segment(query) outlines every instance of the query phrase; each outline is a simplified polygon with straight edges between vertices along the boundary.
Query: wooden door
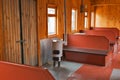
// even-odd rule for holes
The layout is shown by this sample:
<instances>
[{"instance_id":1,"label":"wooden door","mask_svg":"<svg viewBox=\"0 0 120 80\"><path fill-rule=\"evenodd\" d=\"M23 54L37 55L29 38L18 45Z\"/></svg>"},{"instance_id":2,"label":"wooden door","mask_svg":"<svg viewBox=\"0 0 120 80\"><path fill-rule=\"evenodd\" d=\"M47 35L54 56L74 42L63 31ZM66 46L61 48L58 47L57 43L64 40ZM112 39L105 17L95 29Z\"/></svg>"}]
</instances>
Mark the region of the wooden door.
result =
<instances>
[{"instance_id":1,"label":"wooden door","mask_svg":"<svg viewBox=\"0 0 120 80\"><path fill-rule=\"evenodd\" d=\"M37 34L36 36L37 32L37 24L36 13L37 15L36 6L36 0L21 0L21 4L22 18L22 28L23 36L23 40L25 40L25 42L23 44L24 61L25 65L26 64L36 65L37 63Z\"/></svg>"},{"instance_id":2,"label":"wooden door","mask_svg":"<svg viewBox=\"0 0 120 80\"><path fill-rule=\"evenodd\" d=\"M19 40L20 40L20 22L19 9L18 0L2 0L3 5L2 6L3 12L2 17L3 15L3 31L4 39L3 37L4 41L4 52L3 56L5 61L20 63L21 63L21 55L20 44L15 42Z\"/></svg>"},{"instance_id":3,"label":"wooden door","mask_svg":"<svg viewBox=\"0 0 120 80\"><path fill-rule=\"evenodd\" d=\"M2 12L3 20L3 24L4 44L4 52L3 56L5 61L13 62L18 63L22 63L22 59L24 63L24 64L33 65L37 65L37 29L36 12L36 0L2 0L2 4L3 14ZM21 55L22 53L23 55L23 56Z\"/></svg>"}]
</instances>

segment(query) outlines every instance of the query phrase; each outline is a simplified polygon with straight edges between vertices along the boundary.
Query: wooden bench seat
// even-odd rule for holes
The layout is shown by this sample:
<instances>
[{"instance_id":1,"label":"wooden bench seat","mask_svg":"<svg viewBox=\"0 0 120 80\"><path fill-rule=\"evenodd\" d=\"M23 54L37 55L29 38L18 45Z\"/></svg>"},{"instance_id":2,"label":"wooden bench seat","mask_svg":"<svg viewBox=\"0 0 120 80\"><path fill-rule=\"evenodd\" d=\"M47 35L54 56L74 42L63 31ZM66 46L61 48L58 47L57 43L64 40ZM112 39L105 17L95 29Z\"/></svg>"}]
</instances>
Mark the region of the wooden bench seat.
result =
<instances>
[{"instance_id":1,"label":"wooden bench seat","mask_svg":"<svg viewBox=\"0 0 120 80\"><path fill-rule=\"evenodd\" d=\"M86 53L93 54L106 56L109 51L107 50L99 50L93 49L83 48L71 47L64 47L64 49L62 50L67 51L80 52L84 53L88 54Z\"/></svg>"},{"instance_id":2,"label":"wooden bench seat","mask_svg":"<svg viewBox=\"0 0 120 80\"><path fill-rule=\"evenodd\" d=\"M113 27L113 29L111 28L105 29L107 28L96 28L93 30L86 30L86 34L89 35L87 34L91 35L104 36L109 40L109 44L110 48L113 52L113 53L117 53L117 50L115 49L116 47L117 44L118 46L118 38L117 40L118 35L119 35L117 30L115 28L115 31Z\"/></svg>"},{"instance_id":3,"label":"wooden bench seat","mask_svg":"<svg viewBox=\"0 0 120 80\"><path fill-rule=\"evenodd\" d=\"M63 51L64 51L65 60L78 62L81 63L91 64L96 65L105 66L107 61L106 59L106 55L107 56L109 51L105 50L101 50L89 49L82 48L68 47L64 47Z\"/></svg>"},{"instance_id":4,"label":"wooden bench seat","mask_svg":"<svg viewBox=\"0 0 120 80\"><path fill-rule=\"evenodd\" d=\"M107 58L111 58L107 56L109 56L109 40L103 36L87 35L77 35L69 34L71 35L67 35L68 45L66 46L64 46L63 50L64 56L64 60L72 61L82 63L96 65L105 66L108 61L109 61L111 60Z\"/></svg>"}]
</instances>

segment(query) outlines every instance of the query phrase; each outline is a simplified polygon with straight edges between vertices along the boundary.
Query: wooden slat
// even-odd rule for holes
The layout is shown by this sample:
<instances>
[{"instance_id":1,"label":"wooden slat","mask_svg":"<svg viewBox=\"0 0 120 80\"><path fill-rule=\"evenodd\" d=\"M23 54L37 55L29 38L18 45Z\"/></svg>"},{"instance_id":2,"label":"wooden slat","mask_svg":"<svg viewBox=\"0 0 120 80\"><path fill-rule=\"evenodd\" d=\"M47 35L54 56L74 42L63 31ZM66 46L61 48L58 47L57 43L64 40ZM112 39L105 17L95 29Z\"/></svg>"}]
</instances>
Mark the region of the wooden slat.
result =
<instances>
[{"instance_id":1,"label":"wooden slat","mask_svg":"<svg viewBox=\"0 0 120 80\"><path fill-rule=\"evenodd\" d=\"M22 6L22 14L23 12L22 19L22 23L23 33L24 35L23 36L24 38L22 39L26 40L24 44L23 43L24 47L23 45L24 51L25 55L24 53L24 57L25 61L24 59L25 63L25 64L29 64L29 59L28 58L29 54L26 53L29 53L28 50L29 52L28 48L29 50L28 45L29 47L28 43L29 45L28 40L28 31L29 33L28 28L28 19L29 21L28 16L30 15L26 12L29 12L29 7L28 9L29 5L28 7L27 2L29 0L23 0L21 1L22 5L21 8Z\"/></svg>"},{"instance_id":2,"label":"wooden slat","mask_svg":"<svg viewBox=\"0 0 120 80\"><path fill-rule=\"evenodd\" d=\"M30 50L32 57L31 55L31 60L30 58L31 62L30 60L31 65L36 65L37 63L37 36L36 38L37 34L36 31L37 33L37 29L36 16L37 18L36 13L36 1L34 0L30 0L30 24L31 22L30 27L31 25L30 31L31 33L30 38L32 39L29 39L31 44L30 47L31 52Z\"/></svg>"},{"instance_id":3,"label":"wooden slat","mask_svg":"<svg viewBox=\"0 0 120 80\"><path fill-rule=\"evenodd\" d=\"M33 51L31 51L32 53L30 54L34 55L30 57L32 57L32 65L38 64L37 63L37 29L36 16L37 18L36 13L36 1L35 0L31 0L30 3L30 5L32 5L30 8L31 15L30 16L30 23L32 23L31 26L31 49L29 49Z\"/></svg>"},{"instance_id":4,"label":"wooden slat","mask_svg":"<svg viewBox=\"0 0 120 80\"><path fill-rule=\"evenodd\" d=\"M8 0L8 6L9 4L8 9L8 13L7 13L9 17L8 22L9 26L7 26L8 28L8 40L9 44L8 42L9 47L9 51L8 49L9 55L8 53L9 57L9 60L8 61L12 62L13 56L12 57L13 51L12 43L13 45L13 43L11 39L12 37L13 39L12 34L12 28L13 30L12 26L11 15L12 14L11 7L11 2L12 1Z\"/></svg>"},{"instance_id":5,"label":"wooden slat","mask_svg":"<svg viewBox=\"0 0 120 80\"><path fill-rule=\"evenodd\" d=\"M3 22L2 19L2 15L3 11L2 6L2 0L0 0L0 13L1 11L0 16L0 60L3 60L4 56L3 57L4 50L3 40L4 42L3 38L3 34L2 23Z\"/></svg>"},{"instance_id":6,"label":"wooden slat","mask_svg":"<svg viewBox=\"0 0 120 80\"><path fill-rule=\"evenodd\" d=\"M6 53L6 60L9 61L9 44L8 46L9 42L8 37L9 31L8 26L9 28L9 21L8 23L9 15L8 16L9 10L8 12L7 7L9 7L8 0L5 1L5 6L4 4L6 12L5 17L6 15L6 21L5 19L4 24L6 24L5 29L5 36L6 36L5 38L6 42L5 40L6 49L5 47Z\"/></svg>"},{"instance_id":7,"label":"wooden slat","mask_svg":"<svg viewBox=\"0 0 120 80\"><path fill-rule=\"evenodd\" d=\"M19 44L15 42L19 40L20 40L20 30L19 32L20 27L20 23L19 20L20 22L19 18L20 20L19 15L19 9L18 0L13 0L13 3L10 4L13 4L14 2L13 13L14 11L13 16L15 16L13 20L14 20L13 25L14 31L14 35L13 33L14 37L14 51L13 55L14 57L14 61L18 63L21 63L21 58L20 54L21 56L20 47L20 42ZM17 46L17 47L16 48L16 46Z\"/></svg>"},{"instance_id":8,"label":"wooden slat","mask_svg":"<svg viewBox=\"0 0 120 80\"><path fill-rule=\"evenodd\" d=\"M19 11L19 7L18 3L19 5L19 0L14 0L15 2L14 6L15 4L15 22L16 20L15 25L16 30L14 31L16 32L15 35L16 33L15 37L16 35L15 41L17 48L15 50L16 54L15 52L16 56L15 54L15 60L19 63L21 63L21 54L20 43L16 43L16 41L20 40L20 16Z\"/></svg>"},{"instance_id":9,"label":"wooden slat","mask_svg":"<svg viewBox=\"0 0 120 80\"><path fill-rule=\"evenodd\" d=\"M15 21L14 26L14 30L15 28L14 35L15 35L14 39L15 37L14 42L14 46L17 45L16 40L17 42L17 37L15 36L19 35L17 33L17 27L16 26L17 22L15 22L16 20L16 11L17 5L16 7L17 4L17 0L16 1L14 0L13 1L13 2L15 9L13 9L14 23ZM13 57L14 55L14 61L13 59L14 63L16 60L18 62L16 58L17 54L16 56L17 52L18 51L19 53L19 50L16 49L18 48L13 47L15 48L14 51L15 51ZM19 24L19 23L18 22L18 24ZM18 25L18 27L19 27L19 26ZM18 37L18 39L19 39L19 38Z\"/></svg>"}]
</instances>

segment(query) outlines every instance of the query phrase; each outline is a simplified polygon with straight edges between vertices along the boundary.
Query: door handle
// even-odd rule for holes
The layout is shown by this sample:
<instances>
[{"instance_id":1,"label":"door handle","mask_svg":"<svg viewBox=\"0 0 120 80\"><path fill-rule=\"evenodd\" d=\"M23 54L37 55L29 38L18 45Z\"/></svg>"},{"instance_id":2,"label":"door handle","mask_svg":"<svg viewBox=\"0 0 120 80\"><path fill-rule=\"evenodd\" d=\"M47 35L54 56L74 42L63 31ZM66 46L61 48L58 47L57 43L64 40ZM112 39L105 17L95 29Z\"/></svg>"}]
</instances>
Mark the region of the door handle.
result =
<instances>
[{"instance_id":1,"label":"door handle","mask_svg":"<svg viewBox=\"0 0 120 80\"><path fill-rule=\"evenodd\" d=\"M17 43L23 43L27 40L19 40L17 41L15 42Z\"/></svg>"}]
</instances>

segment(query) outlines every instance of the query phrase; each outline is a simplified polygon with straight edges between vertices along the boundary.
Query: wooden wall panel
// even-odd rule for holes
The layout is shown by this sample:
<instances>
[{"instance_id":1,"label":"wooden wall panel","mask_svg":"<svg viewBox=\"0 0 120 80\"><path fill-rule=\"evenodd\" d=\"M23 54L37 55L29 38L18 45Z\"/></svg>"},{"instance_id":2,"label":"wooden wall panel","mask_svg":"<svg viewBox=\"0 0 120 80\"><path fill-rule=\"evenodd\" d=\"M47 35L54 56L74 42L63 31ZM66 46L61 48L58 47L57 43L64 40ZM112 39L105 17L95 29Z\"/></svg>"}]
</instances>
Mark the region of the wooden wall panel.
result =
<instances>
[{"instance_id":1,"label":"wooden wall panel","mask_svg":"<svg viewBox=\"0 0 120 80\"><path fill-rule=\"evenodd\" d=\"M62 38L63 38L64 28L64 0L37 0L37 12L38 28L38 49L39 61L39 65L41 65L41 57L40 48L40 44L39 44L41 39L47 38L48 37L47 34L47 15L46 17L47 11L46 13L47 8L47 4L53 4L57 5L57 10L58 14L57 12L58 24L58 33L57 37ZM84 29L84 13L80 13L80 10L81 0L66 0L66 21L67 33L72 33L71 30L71 12L72 8L76 8L78 11L78 22L77 27L79 32L80 29ZM86 2L90 0L87 0L85 3L88 4L90 4L90 2Z\"/></svg>"},{"instance_id":2,"label":"wooden wall panel","mask_svg":"<svg viewBox=\"0 0 120 80\"><path fill-rule=\"evenodd\" d=\"M37 13L38 27L38 40L43 39L41 38L46 38L47 37L47 33L45 32L47 32L46 27L46 23L47 25L46 20L47 22L46 17L47 19L46 12L47 0L37 0Z\"/></svg>"},{"instance_id":3,"label":"wooden wall panel","mask_svg":"<svg viewBox=\"0 0 120 80\"><path fill-rule=\"evenodd\" d=\"M45 27L47 27L47 23L46 18L47 18L46 14L47 14L46 12L47 4L53 4L57 5L58 17L58 26L59 30L58 28L59 31L57 32L61 34L57 36L60 36L62 39L62 35L64 34L62 34L64 30L64 0L47 0L41 1L43 0L38 0L37 3L38 18L38 27L39 27L38 31L39 29L38 33L40 38L38 39L42 39L47 37L47 33L45 32L47 32L47 28ZM83 24L84 18L83 20L84 14L82 13L80 13L80 8L81 0L80 1L76 0L66 0L66 12L67 16L66 14L67 21L66 19L67 25L67 32L70 33L71 33L71 12L72 8L77 8L78 12L78 29L81 29L81 26L83 29ZM90 0L85 1L86 4L88 4L91 2L87 2Z\"/></svg>"},{"instance_id":4,"label":"wooden wall panel","mask_svg":"<svg viewBox=\"0 0 120 80\"><path fill-rule=\"evenodd\" d=\"M84 12L80 12L80 5L82 4L81 1L82 0L77 1L79 0L66 0L67 2L67 30L68 28L67 32L69 33L73 33L71 31L71 12L72 8L76 8L78 12L77 17L77 22L78 20L77 25L77 32L79 32L79 30L84 29ZM83 4L85 8L84 10L88 12L88 29L90 26L90 9L91 5L89 4L91 4L89 0L84 0L83 3Z\"/></svg>"},{"instance_id":5,"label":"wooden wall panel","mask_svg":"<svg viewBox=\"0 0 120 80\"><path fill-rule=\"evenodd\" d=\"M21 36L20 31L20 11L19 0L3 0L2 3L3 4L2 9L3 13L2 11L2 27L0 35L0 39L2 38L3 41L4 38L4 43L2 44L0 44L0 48L1 46L2 45L3 48L0 49L4 50L3 54L2 52L3 60L11 62L20 63L21 63L21 47L20 34ZM25 64L29 65L33 65L33 66L37 65L37 58L38 60L37 55L38 55L37 52L37 15L36 0L20 0L22 1L21 5L22 15L21 13L22 17L22 32L23 40L25 40L25 42L23 44L23 51L25 52L23 52ZM0 19L1 21L1 17ZM2 37L1 36L2 33ZM2 41L0 42L2 43Z\"/></svg>"},{"instance_id":6,"label":"wooden wall panel","mask_svg":"<svg viewBox=\"0 0 120 80\"><path fill-rule=\"evenodd\" d=\"M36 19L37 21L36 16L36 8L37 10L36 5L36 0L21 0L22 6L22 22L23 36L23 40L25 40L24 44L23 42L24 57L24 63L28 65L37 65L37 23Z\"/></svg>"},{"instance_id":7,"label":"wooden wall panel","mask_svg":"<svg viewBox=\"0 0 120 80\"><path fill-rule=\"evenodd\" d=\"M63 17L64 13L64 0L57 0L57 3L58 7L57 5L58 13L58 17L57 15L58 19L58 36L59 38L63 38L64 30L64 15Z\"/></svg>"},{"instance_id":8,"label":"wooden wall panel","mask_svg":"<svg viewBox=\"0 0 120 80\"><path fill-rule=\"evenodd\" d=\"M58 24L57 22L58 27L57 31L58 29L57 33L58 31L57 36L57 37L62 38L63 38L64 30L64 0L48 0L47 3L48 4L53 4L57 6L57 18L58 22L57 20Z\"/></svg>"},{"instance_id":9,"label":"wooden wall panel","mask_svg":"<svg viewBox=\"0 0 120 80\"><path fill-rule=\"evenodd\" d=\"M82 5L81 0L79 0L78 11L78 32L80 30L84 30L84 12L79 11L81 10L80 7ZM85 0L83 1L83 5L86 4L87 1Z\"/></svg>"},{"instance_id":10,"label":"wooden wall panel","mask_svg":"<svg viewBox=\"0 0 120 80\"><path fill-rule=\"evenodd\" d=\"M38 26L37 24L38 28L38 60L39 66L42 65L41 60L40 46L40 40L44 38L47 38L47 34L46 31L47 33L46 25L46 23L47 25L46 20L47 22L46 17L47 19L46 14L46 10L47 0L37 0L37 16Z\"/></svg>"},{"instance_id":11,"label":"wooden wall panel","mask_svg":"<svg viewBox=\"0 0 120 80\"><path fill-rule=\"evenodd\" d=\"M97 27L101 26L102 27L115 27L119 29L120 29L119 24L120 26L120 14L119 16L120 10L120 5L108 5L104 6L96 6L96 20L95 18L96 21L95 26Z\"/></svg>"},{"instance_id":12,"label":"wooden wall panel","mask_svg":"<svg viewBox=\"0 0 120 80\"><path fill-rule=\"evenodd\" d=\"M120 0L94 0L94 4L96 5L97 4L119 4L120 2Z\"/></svg>"},{"instance_id":13,"label":"wooden wall panel","mask_svg":"<svg viewBox=\"0 0 120 80\"><path fill-rule=\"evenodd\" d=\"M102 27L115 27L119 29L120 29L119 24L120 26L120 14L119 16L120 10L120 0L95 0L95 4L94 2L93 6L95 10L95 14L96 12L95 17L95 26L97 27L101 26Z\"/></svg>"},{"instance_id":14,"label":"wooden wall panel","mask_svg":"<svg viewBox=\"0 0 120 80\"><path fill-rule=\"evenodd\" d=\"M56 4L57 6L57 2L60 2L57 0L46 0L47 2L47 4Z\"/></svg>"},{"instance_id":15,"label":"wooden wall panel","mask_svg":"<svg viewBox=\"0 0 120 80\"><path fill-rule=\"evenodd\" d=\"M3 0L3 5L2 9L3 7L3 12L2 17L3 15L3 21L2 19L3 23L3 32L4 40L4 44L3 44L5 52L3 54L4 60L7 61L18 63L21 63L21 57L20 44L17 44L16 41L20 40L20 34L19 27L20 29L19 23L20 25L19 21L20 23L19 18L19 11L18 0Z\"/></svg>"},{"instance_id":16,"label":"wooden wall panel","mask_svg":"<svg viewBox=\"0 0 120 80\"><path fill-rule=\"evenodd\" d=\"M0 60L3 60L3 56L4 50L3 52L4 47L3 42L3 35L2 22L2 0L0 0Z\"/></svg>"},{"instance_id":17,"label":"wooden wall panel","mask_svg":"<svg viewBox=\"0 0 120 80\"><path fill-rule=\"evenodd\" d=\"M84 3L85 11L89 12L88 13L88 24L87 22L88 30L90 28L91 24L91 14L92 8L91 10L92 7L91 6L92 2L91 4L90 0L85 0ZM83 23L84 23L84 22L83 21Z\"/></svg>"},{"instance_id":18,"label":"wooden wall panel","mask_svg":"<svg viewBox=\"0 0 120 80\"><path fill-rule=\"evenodd\" d=\"M66 22L67 32L68 34L71 33L71 14L72 6L70 5L72 5L70 1L71 0L66 0Z\"/></svg>"}]
</instances>

